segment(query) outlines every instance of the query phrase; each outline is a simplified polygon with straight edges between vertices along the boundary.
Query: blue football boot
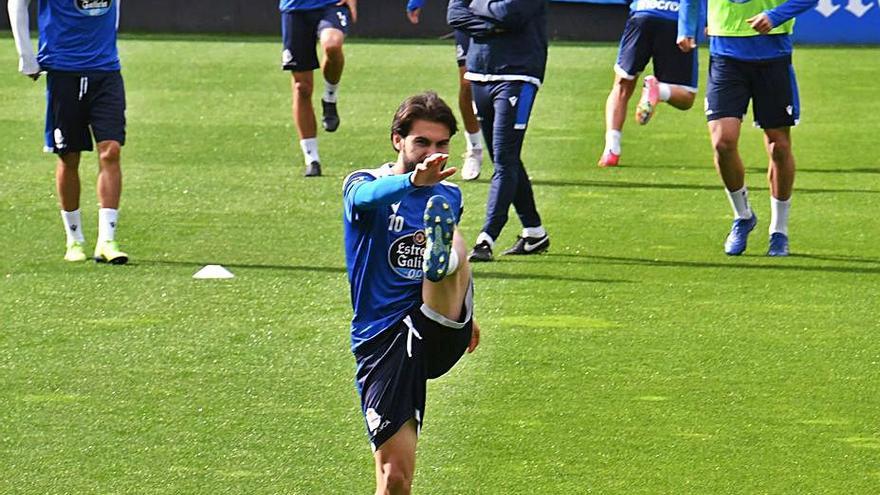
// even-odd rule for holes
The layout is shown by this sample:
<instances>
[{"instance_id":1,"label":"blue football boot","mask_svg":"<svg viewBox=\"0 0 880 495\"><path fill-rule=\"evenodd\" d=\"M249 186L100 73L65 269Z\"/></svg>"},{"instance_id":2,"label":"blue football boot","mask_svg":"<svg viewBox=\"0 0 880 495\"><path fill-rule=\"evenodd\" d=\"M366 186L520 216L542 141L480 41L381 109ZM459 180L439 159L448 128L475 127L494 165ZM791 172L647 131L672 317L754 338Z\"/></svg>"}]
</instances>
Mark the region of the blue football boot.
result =
<instances>
[{"instance_id":1,"label":"blue football boot","mask_svg":"<svg viewBox=\"0 0 880 495\"><path fill-rule=\"evenodd\" d=\"M433 282L438 282L446 276L456 223L455 215L448 200L443 195L435 195L430 198L427 203L424 216L424 229L426 237L426 247L423 258L423 271L426 278Z\"/></svg>"},{"instance_id":2,"label":"blue football boot","mask_svg":"<svg viewBox=\"0 0 880 495\"><path fill-rule=\"evenodd\" d=\"M725 242L724 248L726 255L736 256L741 254L746 250L748 236L757 224L757 216L753 213L751 218L747 219L738 218L734 220L731 230Z\"/></svg>"},{"instance_id":3,"label":"blue football boot","mask_svg":"<svg viewBox=\"0 0 880 495\"><path fill-rule=\"evenodd\" d=\"M776 232L771 234L769 241L769 246L767 254L769 256L776 257L789 256L789 244L788 237L782 233Z\"/></svg>"}]
</instances>

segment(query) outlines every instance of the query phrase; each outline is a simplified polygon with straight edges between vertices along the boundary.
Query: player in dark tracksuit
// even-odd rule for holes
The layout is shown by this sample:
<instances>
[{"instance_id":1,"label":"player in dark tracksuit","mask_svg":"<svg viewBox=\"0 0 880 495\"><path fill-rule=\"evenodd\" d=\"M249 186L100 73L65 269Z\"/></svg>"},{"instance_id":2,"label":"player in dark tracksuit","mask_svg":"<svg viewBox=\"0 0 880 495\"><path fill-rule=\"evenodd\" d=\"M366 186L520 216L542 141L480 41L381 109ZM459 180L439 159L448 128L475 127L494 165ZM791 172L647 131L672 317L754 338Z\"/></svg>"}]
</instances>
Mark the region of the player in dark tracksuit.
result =
<instances>
[{"instance_id":1,"label":"player in dark tracksuit","mask_svg":"<svg viewBox=\"0 0 880 495\"><path fill-rule=\"evenodd\" d=\"M471 81L473 94L485 141L494 163L494 172L490 186L485 223L470 256L471 261L492 261L494 244L507 221L509 208L512 203L524 228L516 243L503 254L521 255L541 253L549 247L549 240L536 207L531 183L521 159L521 152L525 133L535 96L543 80L547 60L546 0L450 0L447 13L448 23L454 28L470 34L472 39L466 62L466 78Z\"/></svg>"}]
</instances>

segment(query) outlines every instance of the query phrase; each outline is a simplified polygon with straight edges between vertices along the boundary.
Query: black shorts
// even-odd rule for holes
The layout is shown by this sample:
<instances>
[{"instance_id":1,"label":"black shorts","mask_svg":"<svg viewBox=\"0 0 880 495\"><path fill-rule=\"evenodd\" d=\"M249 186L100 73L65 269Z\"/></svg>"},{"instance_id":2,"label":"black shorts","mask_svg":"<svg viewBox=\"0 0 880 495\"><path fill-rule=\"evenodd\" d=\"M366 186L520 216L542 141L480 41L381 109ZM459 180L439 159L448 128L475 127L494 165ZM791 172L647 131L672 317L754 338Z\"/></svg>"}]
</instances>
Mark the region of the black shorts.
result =
<instances>
[{"instance_id":1,"label":"black shorts","mask_svg":"<svg viewBox=\"0 0 880 495\"><path fill-rule=\"evenodd\" d=\"M282 69L293 71L310 71L316 69L320 66L316 49L316 42L324 29L335 28L346 34L350 23L350 11L347 5L338 6L332 4L324 8L309 10L301 10L282 12L281 16L283 49L282 54Z\"/></svg>"},{"instance_id":2,"label":"black shorts","mask_svg":"<svg viewBox=\"0 0 880 495\"><path fill-rule=\"evenodd\" d=\"M435 313L425 306L413 310L399 322L358 347L354 352L357 365L356 380L361 399L361 406L367 430L373 449L377 449L390 438L410 419L415 419L420 432L425 412L427 380L442 376L461 358L470 342L472 331L472 289L468 294L462 309L462 322L452 322Z\"/></svg>"},{"instance_id":3,"label":"black shorts","mask_svg":"<svg viewBox=\"0 0 880 495\"><path fill-rule=\"evenodd\" d=\"M696 49L684 54L676 45L677 31L677 22L652 16L635 14L628 19L620 43L618 57L615 67L615 72L624 79L633 79L644 70L650 60L653 59L654 76L662 82L681 86L693 92L697 92L698 80L698 58Z\"/></svg>"},{"instance_id":4,"label":"black shorts","mask_svg":"<svg viewBox=\"0 0 880 495\"><path fill-rule=\"evenodd\" d=\"M92 136L96 142L113 140L125 145L125 93L123 80L120 71L79 73L54 71L48 71L47 76L47 105L45 131L45 150L59 154L93 150Z\"/></svg>"},{"instance_id":5,"label":"black shorts","mask_svg":"<svg viewBox=\"0 0 880 495\"><path fill-rule=\"evenodd\" d=\"M464 67L466 64L466 60L471 40L470 36L463 31L459 30L455 30L454 33L456 56L456 60L459 67Z\"/></svg>"},{"instance_id":6,"label":"black shorts","mask_svg":"<svg viewBox=\"0 0 880 495\"><path fill-rule=\"evenodd\" d=\"M764 61L745 61L722 56L711 56L705 106L705 111L708 121L729 117L744 119L751 99L755 126L768 129L795 126L799 120L800 108L798 89L790 56Z\"/></svg>"}]
</instances>

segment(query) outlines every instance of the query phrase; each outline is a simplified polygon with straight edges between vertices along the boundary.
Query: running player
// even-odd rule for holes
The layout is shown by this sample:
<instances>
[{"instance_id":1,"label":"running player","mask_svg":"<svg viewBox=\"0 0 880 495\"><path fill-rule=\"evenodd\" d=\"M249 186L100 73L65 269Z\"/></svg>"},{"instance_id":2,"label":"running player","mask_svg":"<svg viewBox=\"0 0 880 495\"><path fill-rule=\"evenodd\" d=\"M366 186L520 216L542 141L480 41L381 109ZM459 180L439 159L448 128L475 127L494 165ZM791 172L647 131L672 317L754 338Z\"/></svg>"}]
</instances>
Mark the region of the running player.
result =
<instances>
[{"instance_id":1,"label":"running player","mask_svg":"<svg viewBox=\"0 0 880 495\"><path fill-rule=\"evenodd\" d=\"M317 125L312 99L314 81L312 72L320 66L324 79L324 92L321 99L322 111L322 126L328 132L335 132L340 124L337 108L338 89L344 65L343 43L349 24L357 21L357 0L280 0L283 45L282 58L282 69L292 72L293 119L296 126L300 145L305 161L305 177L321 176L321 167L317 141ZM316 39L320 44L323 54L323 63L319 63L315 47Z\"/></svg>"},{"instance_id":2,"label":"running player","mask_svg":"<svg viewBox=\"0 0 880 495\"><path fill-rule=\"evenodd\" d=\"M684 54L676 46L679 0L633 0L630 6L630 16L625 26L615 67L615 81L606 102L605 120L606 124L605 149L598 163L602 167L618 166L621 153L621 138L629 100L634 92L639 75L652 59L654 74L645 77L641 96L635 115L637 122L642 125L647 124L656 111L660 102L666 102L677 109L686 110L692 107L697 90L698 71L696 50Z\"/></svg>"}]
</instances>

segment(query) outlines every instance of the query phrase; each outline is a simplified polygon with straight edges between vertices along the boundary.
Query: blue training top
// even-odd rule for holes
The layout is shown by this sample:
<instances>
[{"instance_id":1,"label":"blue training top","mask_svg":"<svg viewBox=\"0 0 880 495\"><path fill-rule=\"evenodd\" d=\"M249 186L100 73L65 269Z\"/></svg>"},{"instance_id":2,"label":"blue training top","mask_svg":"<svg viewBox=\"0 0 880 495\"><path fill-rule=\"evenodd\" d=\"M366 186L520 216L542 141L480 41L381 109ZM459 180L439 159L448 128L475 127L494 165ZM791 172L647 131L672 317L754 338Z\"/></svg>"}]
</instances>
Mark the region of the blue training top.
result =
<instances>
[{"instance_id":1,"label":"blue training top","mask_svg":"<svg viewBox=\"0 0 880 495\"><path fill-rule=\"evenodd\" d=\"M313 10L323 8L337 3L337 0L279 0L279 8L281 12L285 12L303 10Z\"/></svg>"},{"instance_id":2,"label":"blue training top","mask_svg":"<svg viewBox=\"0 0 880 495\"><path fill-rule=\"evenodd\" d=\"M39 46L37 60L42 68L49 70L78 72L89 71L116 71L121 69L116 45L116 39L119 15L119 3L115 0L38 0L38 11Z\"/></svg>"},{"instance_id":3,"label":"blue training top","mask_svg":"<svg viewBox=\"0 0 880 495\"><path fill-rule=\"evenodd\" d=\"M352 350L398 322L412 309L423 304L421 291L423 280L422 263L426 240L423 217L427 201L432 195L440 194L447 198L460 219L462 208L462 196L458 186L445 181L429 187L414 187L410 181L411 173L394 175L392 170L393 164L388 164L373 170L360 170L348 175L343 184L344 234L346 261L354 314L351 325L351 344Z\"/></svg>"}]
</instances>

